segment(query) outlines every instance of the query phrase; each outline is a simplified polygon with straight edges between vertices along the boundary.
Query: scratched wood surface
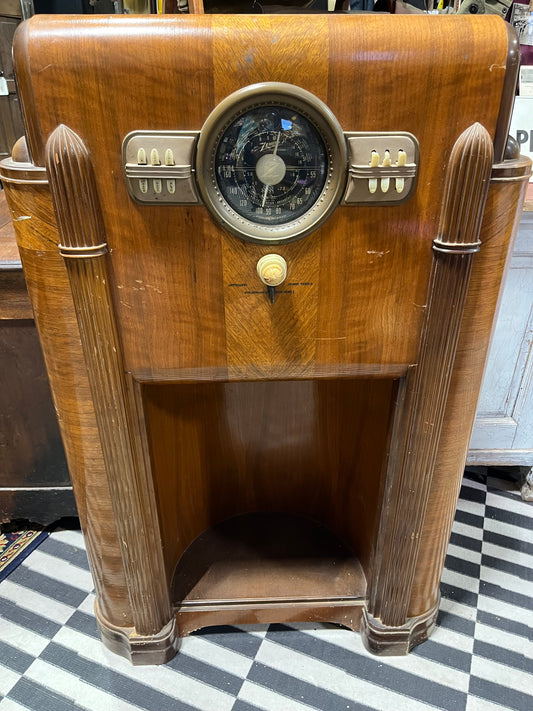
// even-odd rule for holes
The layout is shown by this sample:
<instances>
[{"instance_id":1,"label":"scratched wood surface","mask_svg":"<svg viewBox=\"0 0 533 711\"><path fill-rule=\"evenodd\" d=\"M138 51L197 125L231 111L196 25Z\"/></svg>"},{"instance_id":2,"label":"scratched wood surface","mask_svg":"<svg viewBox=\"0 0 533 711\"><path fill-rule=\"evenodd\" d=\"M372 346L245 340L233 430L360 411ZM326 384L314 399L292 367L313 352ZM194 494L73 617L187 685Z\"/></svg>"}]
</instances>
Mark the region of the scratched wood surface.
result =
<instances>
[{"instance_id":1,"label":"scratched wood surface","mask_svg":"<svg viewBox=\"0 0 533 711\"><path fill-rule=\"evenodd\" d=\"M58 123L65 122L83 139L98 169L96 177L108 242L112 250L113 290L127 369L141 379L188 379L192 376L225 379L358 375L373 371L400 375L416 358L431 256L428 246L435 233L445 164L455 138L476 118L494 135L508 48L499 21L449 18L427 23L428 18L362 18L343 16L280 17L276 16L203 16L192 18L125 19L123 43L118 43L111 22L99 18L82 26L74 20L34 21L18 35L17 70L25 107L30 152L35 162L42 165L44 142ZM131 203L122 176L120 149L123 138L131 129L199 129L218 102L242 86L268 80L297 83L327 102L345 130L411 130L421 143L420 183L432 189L418 191L406 204L376 213L373 208L339 208L325 225L302 243L284 245L277 250L288 262L293 294L281 294L273 307L249 288L231 289L229 283L260 284L254 271L258 258L269 251L269 246L245 245L220 230L203 207L147 207ZM67 59L61 38L68 32L72 39ZM419 29L429 33L422 48L415 40ZM468 65L461 60L464 44L472 46ZM387 48L370 62L364 60L377 47ZM490 90L485 85L488 65L492 67ZM33 40L27 55L23 49L30 34ZM414 111L423 95L426 110ZM295 327L305 312L305 327ZM436 83L430 67L440 73ZM141 327L146 338L137 338Z\"/></svg>"}]
</instances>

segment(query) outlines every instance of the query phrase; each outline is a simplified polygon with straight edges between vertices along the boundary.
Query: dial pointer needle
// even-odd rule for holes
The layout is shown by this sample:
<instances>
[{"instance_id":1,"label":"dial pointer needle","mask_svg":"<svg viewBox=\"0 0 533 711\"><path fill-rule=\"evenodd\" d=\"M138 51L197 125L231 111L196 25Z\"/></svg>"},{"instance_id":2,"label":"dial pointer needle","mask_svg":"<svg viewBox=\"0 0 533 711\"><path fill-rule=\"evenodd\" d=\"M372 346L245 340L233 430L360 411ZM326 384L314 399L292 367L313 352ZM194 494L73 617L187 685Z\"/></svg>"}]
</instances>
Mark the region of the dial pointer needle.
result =
<instances>
[{"instance_id":1,"label":"dial pointer needle","mask_svg":"<svg viewBox=\"0 0 533 711\"><path fill-rule=\"evenodd\" d=\"M265 188L263 194L261 207L264 208L265 205L268 192L268 188L271 187L267 184L266 183ZM273 154L271 154L275 156L277 152L280 139L280 132L281 134L280 130L277 135L277 137L274 149Z\"/></svg>"}]
</instances>

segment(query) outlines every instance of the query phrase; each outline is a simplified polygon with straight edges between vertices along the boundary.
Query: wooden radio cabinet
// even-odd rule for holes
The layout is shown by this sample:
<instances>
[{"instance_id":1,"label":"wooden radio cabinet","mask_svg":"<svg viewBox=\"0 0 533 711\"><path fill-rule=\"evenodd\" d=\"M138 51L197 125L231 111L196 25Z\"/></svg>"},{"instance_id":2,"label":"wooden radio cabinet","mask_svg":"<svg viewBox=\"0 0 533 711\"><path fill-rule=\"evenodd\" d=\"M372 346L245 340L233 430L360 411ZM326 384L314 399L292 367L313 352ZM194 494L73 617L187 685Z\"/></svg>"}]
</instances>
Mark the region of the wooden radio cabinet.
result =
<instances>
[{"instance_id":1,"label":"wooden radio cabinet","mask_svg":"<svg viewBox=\"0 0 533 711\"><path fill-rule=\"evenodd\" d=\"M436 620L441 575L503 273L531 166L506 145L518 60L517 41L497 17L315 16L187 16L178 17L34 18L20 27L15 40L15 61L27 135L1 169L47 365L97 592L97 616L104 643L137 663L162 663L176 652L180 637L204 625L283 621L332 621L360 631L370 651L398 655L427 638Z\"/></svg>"}]
</instances>

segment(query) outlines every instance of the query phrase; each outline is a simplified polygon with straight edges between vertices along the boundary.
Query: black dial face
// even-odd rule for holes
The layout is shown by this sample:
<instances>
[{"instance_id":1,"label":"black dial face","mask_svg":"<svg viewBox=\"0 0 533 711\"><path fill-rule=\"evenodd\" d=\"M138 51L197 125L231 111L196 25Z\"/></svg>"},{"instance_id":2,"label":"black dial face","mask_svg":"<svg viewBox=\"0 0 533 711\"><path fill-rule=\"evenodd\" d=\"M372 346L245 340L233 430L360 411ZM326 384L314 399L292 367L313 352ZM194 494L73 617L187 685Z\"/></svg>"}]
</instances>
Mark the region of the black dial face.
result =
<instances>
[{"instance_id":1,"label":"black dial face","mask_svg":"<svg viewBox=\"0 0 533 711\"><path fill-rule=\"evenodd\" d=\"M294 109L284 105L268 105L250 109L236 118L224 129L216 147L214 166L215 179L220 193L227 203L236 213L252 223L266 225L281 225L296 220L312 208L322 194L328 175L328 150L318 130L310 120Z\"/></svg>"},{"instance_id":2,"label":"black dial face","mask_svg":"<svg viewBox=\"0 0 533 711\"><path fill-rule=\"evenodd\" d=\"M227 230L245 240L261 243L279 244L299 239L316 230L336 208L342 196L347 175L347 146L342 128L329 108L317 97L300 87L280 82L265 82L241 88L221 101L208 116L201 130L196 152L196 176L201 197L214 218Z\"/></svg>"}]
</instances>

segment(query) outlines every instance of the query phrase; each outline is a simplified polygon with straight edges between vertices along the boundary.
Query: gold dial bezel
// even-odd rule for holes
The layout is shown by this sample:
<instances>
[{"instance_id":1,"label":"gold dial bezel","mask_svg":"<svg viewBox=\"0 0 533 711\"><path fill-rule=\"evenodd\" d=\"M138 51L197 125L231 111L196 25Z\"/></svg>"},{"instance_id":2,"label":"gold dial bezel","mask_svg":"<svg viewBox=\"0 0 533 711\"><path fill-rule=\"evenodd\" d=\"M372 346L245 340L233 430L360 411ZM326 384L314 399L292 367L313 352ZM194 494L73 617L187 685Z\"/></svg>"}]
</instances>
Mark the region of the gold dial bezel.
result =
<instances>
[{"instance_id":1,"label":"gold dial bezel","mask_svg":"<svg viewBox=\"0 0 533 711\"><path fill-rule=\"evenodd\" d=\"M204 203L218 222L226 229L244 240L266 244L280 244L300 239L313 231L326 220L339 203L343 195L347 176L347 147L343 131L331 110L313 94L297 86L278 82L265 82L245 87L228 96L209 115L201 130L196 157L196 172L198 187ZM241 215L227 203L218 186L216 178L216 153L219 142L229 126L244 113L255 108L273 105L286 106L303 116L315 126L326 148L328 160L326 181L318 198L304 214L293 220L277 225L266 225L252 221Z\"/></svg>"}]
</instances>

